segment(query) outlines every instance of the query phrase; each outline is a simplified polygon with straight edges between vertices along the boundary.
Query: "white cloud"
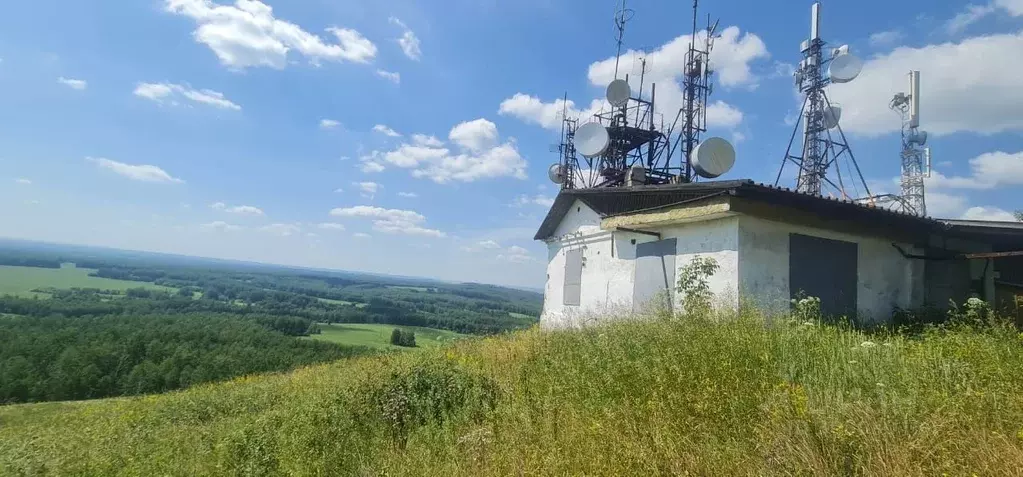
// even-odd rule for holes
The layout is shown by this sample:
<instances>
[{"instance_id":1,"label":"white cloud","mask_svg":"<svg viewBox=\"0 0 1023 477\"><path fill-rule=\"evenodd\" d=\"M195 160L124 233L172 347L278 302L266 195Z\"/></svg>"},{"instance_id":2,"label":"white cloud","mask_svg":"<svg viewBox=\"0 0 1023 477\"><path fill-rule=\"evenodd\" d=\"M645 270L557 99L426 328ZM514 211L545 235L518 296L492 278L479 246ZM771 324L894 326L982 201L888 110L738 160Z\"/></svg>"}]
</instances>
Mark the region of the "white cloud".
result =
<instances>
[{"instance_id":1,"label":"white cloud","mask_svg":"<svg viewBox=\"0 0 1023 477\"><path fill-rule=\"evenodd\" d=\"M416 61L420 60L422 54L421 49L420 41L413 31L406 26L402 21L394 17L390 17L390 22L401 27L404 31L402 36L397 40L404 54L409 58Z\"/></svg>"},{"instance_id":2,"label":"white cloud","mask_svg":"<svg viewBox=\"0 0 1023 477\"><path fill-rule=\"evenodd\" d=\"M329 222L325 223L321 223L316 226L319 228L325 230L330 230L341 231L345 230L344 225L336 223Z\"/></svg>"},{"instance_id":3,"label":"white cloud","mask_svg":"<svg viewBox=\"0 0 1023 477\"><path fill-rule=\"evenodd\" d=\"M340 217L366 218L373 220L373 229L380 232L392 234L403 234L436 237L440 238L447 236L443 232L433 229L429 229L422 226L427 218L415 211L395 209L388 209L372 206L355 206L347 208L336 208L330 211L330 215Z\"/></svg>"},{"instance_id":4,"label":"white cloud","mask_svg":"<svg viewBox=\"0 0 1023 477\"><path fill-rule=\"evenodd\" d=\"M552 102L547 103L536 97L521 93L517 93L511 97L502 101L499 107L499 114L513 116L525 122L535 124L547 129L556 130L562 126L562 121L566 115L571 118L576 117L582 117L580 110L575 107L575 103L570 100L558 99Z\"/></svg>"},{"instance_id":5,"label":"white cloud","mask_svg":"<svg viewBox=\"0 0 1023 477\"><path fill-rule=\"evenodd\" d=\"M983 154L969 160L971 175L966 177L958 176L948 177L934 170L931 177L924 180L927 188L979 189L977 190L992 189L1005 186L1018 186L1023 185L1023 151L1012 154L1000 151L996 151Z\"/></svg>"},{"instance_id":6,"label":"white cloud","mask_svg":"<svg viewBox=\"0 0 1023 477\"><path fill-rule=\"evenodd\" d=\"M947 33L952 35L960 33L968 27L990 14L996 12L995 5L981 5L971 4L966 6L966 10L960 13L945 23L945 29Z\"/></svg>"},{"instance_id":7,"label":"white cloud","mask_svg":"<svg viewBox=\"0 0 1023 477\"><path fill-rule=\"evenodd\" d=\"M1007 51L1023 51L1023 33L973 37L958 42L924 46L919 48L901 47L865 61L862 72L854 82L829 86L829 97L843 107L842 124L844 131L873 136L900 131L900 119L887 107L895 92L908 92L907 74L910 69L921 71L921 98L920 113L922 129L936 135L965 131L987 134L1011 130L1023 130L1023 89L1018 86L1018 78L1023 76L1023 63L1008 61L992 61L991 58L1004 58Z\"/></svg>"},{"instance_id":8,"label":"white cloud","mask_svg":"<svg viewBox=\"0 0 1023 477\"><path fill-rule=\"evenodd\" d=\"M330 26L325 30L335 37L337 43L328 43L318 36L303 30L300 26L274 17L271 6L256 0L236 0L233 6L217 4L209 0L165 0L164 7L167 12L185 16L194 20L198 26L193 33L194 39L210 48L224 66L237 69L262 66L282 69L288 64L288 54L294 50L306 58L310 63L317 65L322 61L367 63L374 58L377 52L376 46L356 30Z\"/></svg>"},{"instance_id":9,"label":"white cloud","mask_svg":"<svg viewBox=\"0 0 1023 477\"><path fill-rule=\"evenodd\" d=\"M400 84L400 73L385 71L387 70L378 69L376 72L377 75L383 78L396 84Z\"/></svg>"},{"instance_id":10,"label":"white cloud","mask_svg":"<svg viewBox=\"0 0 1023 477\"><path fill-rule=\"evenodd\" d=\"M240 215L261 216L265 215L263 211L257 207L245 205L233 206L228 206L222 202L217 202L210 205L212 209Z\"/></svg>"},{"instance_id":11,"label":"white cloud","mask_svg":"<svg viewBox=\"0 0 1023 477\"><path fill-rule=\"evenodd\" d=\"M925 200L927 208L927 215L932 217L947 218L959 217L967 208L968 201L965 196L950 194L928 190L925 194Z\"/></svg>"},{"instance_id":12,"label":"white cloud","mask_svg":"<svg viewBox=\"0 0 1023 477\"><path fill-rule=\"evenodd\" d=\"M443 142L436 138L437 137L421 134L414 134L412 138L413 140L413 144L420 146L433 147L439 147L443 145Z\"/></svg>"},{"instance_id":13,"label":"white cloud","mask_svg":"<svg viewBox=\"0 0 1023 477\"><path fill-rule=\"evenodd\" d=\"M1016 217L1012 213L996 207L971 207L963 214L961 218L967 220L1005 221L1010 222L1016 221Z\"/></svg>"},{"instance_id":14,"label":"white cloud","mask_svg":"<svg viewBox=\"0 0 1023 477\"><path fill-rule=\"evenodd\" d=\"M320 128L325 129L333 129L338 127L342 124L339 121L331 119L321 119L319 123Z\"/></svg>"},{"instance_id":15,"label":"white cloud","mask_svg":"<svg viewBox=\"0 0 1023 477\"><path fill-rule=\"evenodd\" d=\"M241 230L240 226L230 224L223 221L216 221L206 224L202 224L201 227L214 230L221 231L236 231Z\"/></svg>"},{"instance_id":16,"label":"white cloud","mask_svg":"<svg viewBox=\"0 0 1023 477\"><path fill-rule=\"evenodd\" d=\"M501 248L500 244L493 240L483 240L469 246L462 247L462 250L469 252L477 252L481 250L493 250Z\"/></svg>"},{"instance_id":17,"label":"white cloud","mask_svg":"<svg viewBox=\"0 0 1023 477\"><path fill-rule=\"evenodd\" d=\"M360 165L361 171L365 173L375 173L384 171L386 169L383 165L376 162L366 162Z\"/></svg>"},{"instance_id":18,"label":"white cloud","mask_svg":"<svg viewBox=\"0 0 1023 477\"><path fill-rule=\"evenodd\" d=\"M284 237L286 237L301 233L301 228L297 225L293 224L273 223L260 228L260 230Z\"/></svg>"},{"instance_id":19,"label":"white cloud","mask_svg":"<svg viewBox=\"0 0 1023 477\"><path fill-rule=\"evenodd\" d=\"M59 77L57 81L62 84L76 90L84 90L87 86L87 82L84 80Z\"/></svg>"},{"instance_id":20,"label":"white cloud","mask_svg":"<svg viewBox=\"0 0 1023 477\"><path fill-rule=\"evenodd\" d=\"M338 188L333 191L336 193L342 193L345 191L341 188Z\"/></svg>"},{"instance_id":21,"label":"white cloud","mask_svg":"<svg viewBox=\"0 0 1023 477\"><path fill-rule=\"evenodd\" d=\"M897 30L890 30L888 31L877 32L870 35L868 40L870 45L876 47L885 47L897 43L904 37L903 33Z\"/></svg>"},{"instance_id":22,"label":"white cloud","mask_svg":"<svg viewBox=\"0 0 1023 477\"><path fill-rule=\"evenodd\" d=\"M387 152L375 151L360 158L364 172L379 172L389 165L412 170L413 177L425 177L442 184L454 181L470 182L486 178L504 177L525 178L526 162L511 141L498 145L499 136L495 124L485 119L462 122L451 129L449 137L460 151L456 152L443 146L443 142L431 136L416 134L412 136L412 144L401 144L397 149Z\"/></svg>"},{"instance_id":23,"label":"white cloud","mask_svg":"<svg viewBox=\"0 0 1023 477\"><path fill-rule=\"evenodd\" d=\"M649 52L630 50L623 53L619 63L619 78L629 74L634 94L638 94L640 85L641 59L646 58L646 72L644 76L644 94L648 95L650 83L657 83L657 108L654 121L662 119L670 123L682 105L683 94L681 86L685 57L691 39L691 35L682 35ZM765 45L757 35L750 33L741 34L738 27L732 26L723 30L715 42L711 62L716 73L713 82L727 88L734 87L755 88L760 80L752 71L752 64L770 57ZM591 101L587 108L579 108L574 101L561 99L545 102L536 96L518 93L500 103L499 112L551 130L560 130L562 116L585 119L608 106L602 97ZM719 100L708 105L708 127L733 128L742 120L742 112L735 107ZM615 78L615 56L589 65L588 76L591 85L603 88Z\"/></svg>"},{"instance_id":24,"label":"white cloud","mask_svg":"<svg viewBox=\"0 0 1023 477\"><path fill-rule=\"evenodd\" d=\"M163 104L179 105L182 99L195 103L203 104L222 109L241 110L240 106L224 97L223 93L207 89L197 90L185 85L166 83L139 83L133 92L134 95Z\"/></svg>"},{"instance_id":25,"label":"white cloud","mask_svg":"<svg viewBox=\"0 0 1023 477\"><path fill-rule=\"evenodd\" d=\"M406 198L417 198L418 194L411 192L398 192L398 196Z\"/></svg>"},{"instance_id":26,"label":"white cloud","mask_svg":"<svg viewBox=\"0 0 1023 477\"><path fill-rule=\"evenodd\" d=\"M371 197L375 195L378 191L378 190L384 186L374 182L367 181L363 182L357 182L352 184L358 187L364 197Z\"/></svg>"},{"instance_id":27,"label":"white cloud","mask_svg":"<svg viewBox=\"0 0 1023 477\"><path fill-rule=\"evenodd\" d=\"M497 255L496 258L499 260L515 263L527 263L535 260L524 247L516 246L511 246L503 253Z\"/></svg>"},{"instance_id":28,"label":"white cloud","mask_svg":"<svg viewBox=\"0 0 1023 477\"><path fill-rule=\"evenodd\" d=\"M389 137L401 137L402 135L389 127L381 124L377 124L372 128L374 132L377 132Z\"/></svg>"},{"instance_id":29,"label":"white cloud","mask_svg":"<svg viewBox=\"0 0 1023 477\"><path fill-rule=\"evenodd\" d=\"M536 205L544 207L548 207L552 206L554 202L554 198L542 195L543 194L538 194L532 197L525 195L521 195L516 198L512 205L518 207L526 205Z\"/></svg>"},{"instance_id":30,"label":"white cloud","mask_svg":"<svg viewBox=\"0 0 1023 477\"><path fill-rule=\"evenodd\" d=\"M330 211L330 215L340 217L349 217L366 218L389 221L403 221L417 223L425 221L425 217L415 211L394 209L387 209L379 207L363 205L345 208L335 208Z\"/></svg>"},{"instance_id":31,"label":"white cloud","mask_svg":"<svg viewBox=\"0 0 1023 477\"><path fill-rule=\"evenodd\" d=\"M353 237L363 239L367 239L373 237L370 235L365 233L359 232L353 234Z\"/></svg>"},{"instance_id":32,"label":"white cloud","mask_svg":"<svg viewBox=\"0 0 1023 477\"><path fill-rule=\"evenodd\" d=\"M19 178L14 181L19 184L28 185L32 184L32 181L26 178Z\"/></svg>"},{"instance_id":33,"label":"white cloud","mask_svg":"<svg viewBox=\"0 0 1023 477\"><path fill-rule=\"evenodd\" d=\"M178 178L172 176L161 168L154 165L133 165L119 162L104 158L97 158L87 157L86 160L93 163L102 168L110 170L118 174L133 180L148 182L183 183L184 181Z\"/></svg>"},{"instance_id":34,"label":"white cloud","mask_svg":"<svg viewBox=\"0 0 1023 477\"><path fill-rule=\"evenodd\" d=\"M731 129L739 125L743 119L743 113L738 109L722 101L718 100L708 105L706 109L706 119L708 128L718 127Z\"/></svg>"},{"instance_id":35,"label":"white cloud","mask_svg":"<svg viewBox=\"0 0 1023 477\"><path fill-rule=\"evenodd\" d=\"M497 126L492 122L481 118L475 120L462 122L452 128L449 134L449 139L464 148L473 152L479 152L491 148L496 144L498 137Z\"/></svg>"}]
</instances>

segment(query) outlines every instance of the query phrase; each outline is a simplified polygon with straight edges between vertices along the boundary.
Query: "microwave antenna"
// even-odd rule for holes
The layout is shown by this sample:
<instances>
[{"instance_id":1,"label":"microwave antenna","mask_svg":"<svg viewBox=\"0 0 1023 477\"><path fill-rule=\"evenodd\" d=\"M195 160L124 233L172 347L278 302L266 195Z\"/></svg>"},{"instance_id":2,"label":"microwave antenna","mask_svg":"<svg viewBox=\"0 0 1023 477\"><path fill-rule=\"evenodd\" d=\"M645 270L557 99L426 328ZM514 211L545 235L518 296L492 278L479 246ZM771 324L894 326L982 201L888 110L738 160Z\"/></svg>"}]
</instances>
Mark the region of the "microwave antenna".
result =
<instances>
[{"instance_id":1,"label":"microwave antenna","mask_svg":"<svg viewBox=\"0 0 1023 477\"><path fill-rule=\"evenodd\" d=\"M814 2L811 8L810 38L801 43L802 59L794 74L794 80L803 96L803 103L775 182L776 187L780 182L786 165L793 164L798 168L796 191L821 197L826 191L830 195L836 192L845 200L856 200L860 185L869 201L872 197L840 125L841 108L830 101L825 88L829 85L854 81L862 69L863 63L858 57L849 53L847 44L833 49L825 56L827 43L820 36L820 20L821 2ZM796 136L802 128L802 136L797 143ZM848 177L843 177L843 165ZM846 186L851 186L855 191L848 191Z\"/></svg>"}]
</instances>

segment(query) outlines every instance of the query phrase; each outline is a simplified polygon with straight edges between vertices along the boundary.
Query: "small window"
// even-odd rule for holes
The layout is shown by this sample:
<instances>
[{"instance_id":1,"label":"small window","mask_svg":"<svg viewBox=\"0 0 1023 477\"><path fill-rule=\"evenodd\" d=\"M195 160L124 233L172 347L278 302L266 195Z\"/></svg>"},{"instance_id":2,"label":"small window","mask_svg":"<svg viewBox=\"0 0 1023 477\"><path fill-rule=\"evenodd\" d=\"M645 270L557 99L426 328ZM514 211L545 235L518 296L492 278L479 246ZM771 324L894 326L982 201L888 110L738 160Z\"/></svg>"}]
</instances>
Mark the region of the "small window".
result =
<instances>
[{"instance_id":1,"label":"small window","mask_svg":"<svg viewBox=\"0 0 1023 477\"><path fill-rule=\"evenodd\" d=\"M636 244L636 239L631 239L631 244L634 245Z\"/></svg>"},{"instance_id":2,"label":"small window","mask_svg":"<svg viewBox=\"0 0 1023 477\"><path fill-rule=\"evenodd\" d=\"M580 212L581 211L581 207L577 207L577 212Z\"/></svg>"}]
</instances>

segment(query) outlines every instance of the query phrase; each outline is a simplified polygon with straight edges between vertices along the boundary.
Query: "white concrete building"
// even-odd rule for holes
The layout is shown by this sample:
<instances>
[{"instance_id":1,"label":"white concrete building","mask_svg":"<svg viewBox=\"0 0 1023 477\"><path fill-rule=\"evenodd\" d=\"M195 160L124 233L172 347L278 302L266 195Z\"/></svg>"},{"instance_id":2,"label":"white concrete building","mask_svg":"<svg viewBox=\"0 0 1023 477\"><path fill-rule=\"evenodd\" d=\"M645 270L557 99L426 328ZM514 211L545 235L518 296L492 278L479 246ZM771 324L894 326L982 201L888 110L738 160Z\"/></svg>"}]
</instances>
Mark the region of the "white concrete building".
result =
<instances>
[{"instance_id":1,"label":"white concrete building","mask_svg":"<svg viewBox=\"0 0 1023 477\"><path fill-rule=\"evenodd\" d=\"M675 290L679 270L697 256L713 257L720 268L709 280L718 307L756 306L767 311L784 312L797 294L820 297L825 314L851 316L868 321L889 320L894 310L947 305L949 298L961 302L972 293L993 302L999 270L997 250L1023 250L1023 226L1009 223L984 223L984 227L962 222L933 220L738 180L687 184L562 190L534 238L548 243L547 279L541 324L552 327L581 325L591 319L626 316L653 304L656 297L671 296L667 305L679 310L681 300Z\"/></svg>"}]
</instances>

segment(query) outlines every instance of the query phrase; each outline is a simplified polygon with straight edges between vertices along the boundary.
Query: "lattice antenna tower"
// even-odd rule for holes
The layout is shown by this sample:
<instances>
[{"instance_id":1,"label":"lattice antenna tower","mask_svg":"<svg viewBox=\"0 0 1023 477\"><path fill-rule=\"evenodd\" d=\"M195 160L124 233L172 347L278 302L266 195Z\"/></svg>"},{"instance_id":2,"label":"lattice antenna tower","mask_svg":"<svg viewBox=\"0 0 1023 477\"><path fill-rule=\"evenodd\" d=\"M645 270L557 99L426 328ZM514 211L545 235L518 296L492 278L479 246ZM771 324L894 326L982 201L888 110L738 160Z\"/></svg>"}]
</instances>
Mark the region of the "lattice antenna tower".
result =
<instances>
[{"instance_id":1,"label":"lattice antenna tower","mask_svg":"<svg viewBox=\"0 0 1023 477\"><path fill-rule=\"evenodd\" d=\"M931 163L930 148L926 147L927 133L919 129L920 87L920 78L919 71L910 71L908 75L909 79L909 93L897 93L890 102L890 108L900 114L902 118L901 139L901 202L904 212L927 216L924 179L931 176Z\"/></svg>"},{"instance_id":2,"label":"lattice antenna tower","mask_svg":"<svg viewBox=\"0 0 1023 477\"><path fill-rule=\"evenodd\" d=\"M830 50L830 57L825 58L826 44L819 33L821 2L815 2L811 8L811 27L810 38L801 43L802 60L794 74L795 82L804 98L802 106L775 182L777 187L787 164L794 164L798 169L796 191L819 196L837 194L843 199L856 200L861 186L866 198L873 200L871 194L840 125L841 107L831 104L825 88L832 83L844 83L854 80L862 68L861 60L848 52L848 45ZM800 141L796 143L796 136L801 127L803 133Z\"/></svg>"},{"instance_id":3,"label":"lattice antenna tower","mask_svg":"<svg viewBox=\"0 0 1023 477\"><path fill-rule=\"evenodd\" d=\"M728 171L734 163L735 156L733 147L721 138L710 138L700 144L699 133L705 131L706 100L710 92L710 71L707 64L716 26L708 27L708 36L701 48L696 46L695 32L687 64L699 64L695 76L686 79L688 106L680 109L674 123L667 129L655 126L656 83L651 83L649 98L644 95L647 60L642 58L638 93L633 92L628 73L619 79L619 66L626 22L632 18L633 11L625 7L625 0L615 5L616 48L615 79L607 87L606 98L611 110L601 110L585 120L568 119L567 96L563 108L563 128L559 153L559 163L551 166L548 176L563 188L616 187L646 184L665 184L691 180L694 173L707 178L716 177ZM672 161L673 153L679 146L682 137L686 137L685 152L680 161ZM680 117L683 121L684 134L673 134Z\"/></svg>"},{"instance_id":4,"label":"lattice antenna tower","mask_svg":"<svg viewBox=\"0 0 1023 477\"><path fill-rule=\"evenodd\" d=\"M700 141L700 134L706 132L706 108L709 96L713 91L711 80L713 72L710 67L710 54L713 48L718 21L711 25L709 17L702 45L698 45L697 38L698 0L693 0L693 8L692 37L686 57L683 78L683 104L681 112L684 118L682 130L675 144L681 143L681 156L685 163L685 170L680 178L681 182L693 182L697 177L693 172L693 153Z\"/></svg>"}]
</instances>

